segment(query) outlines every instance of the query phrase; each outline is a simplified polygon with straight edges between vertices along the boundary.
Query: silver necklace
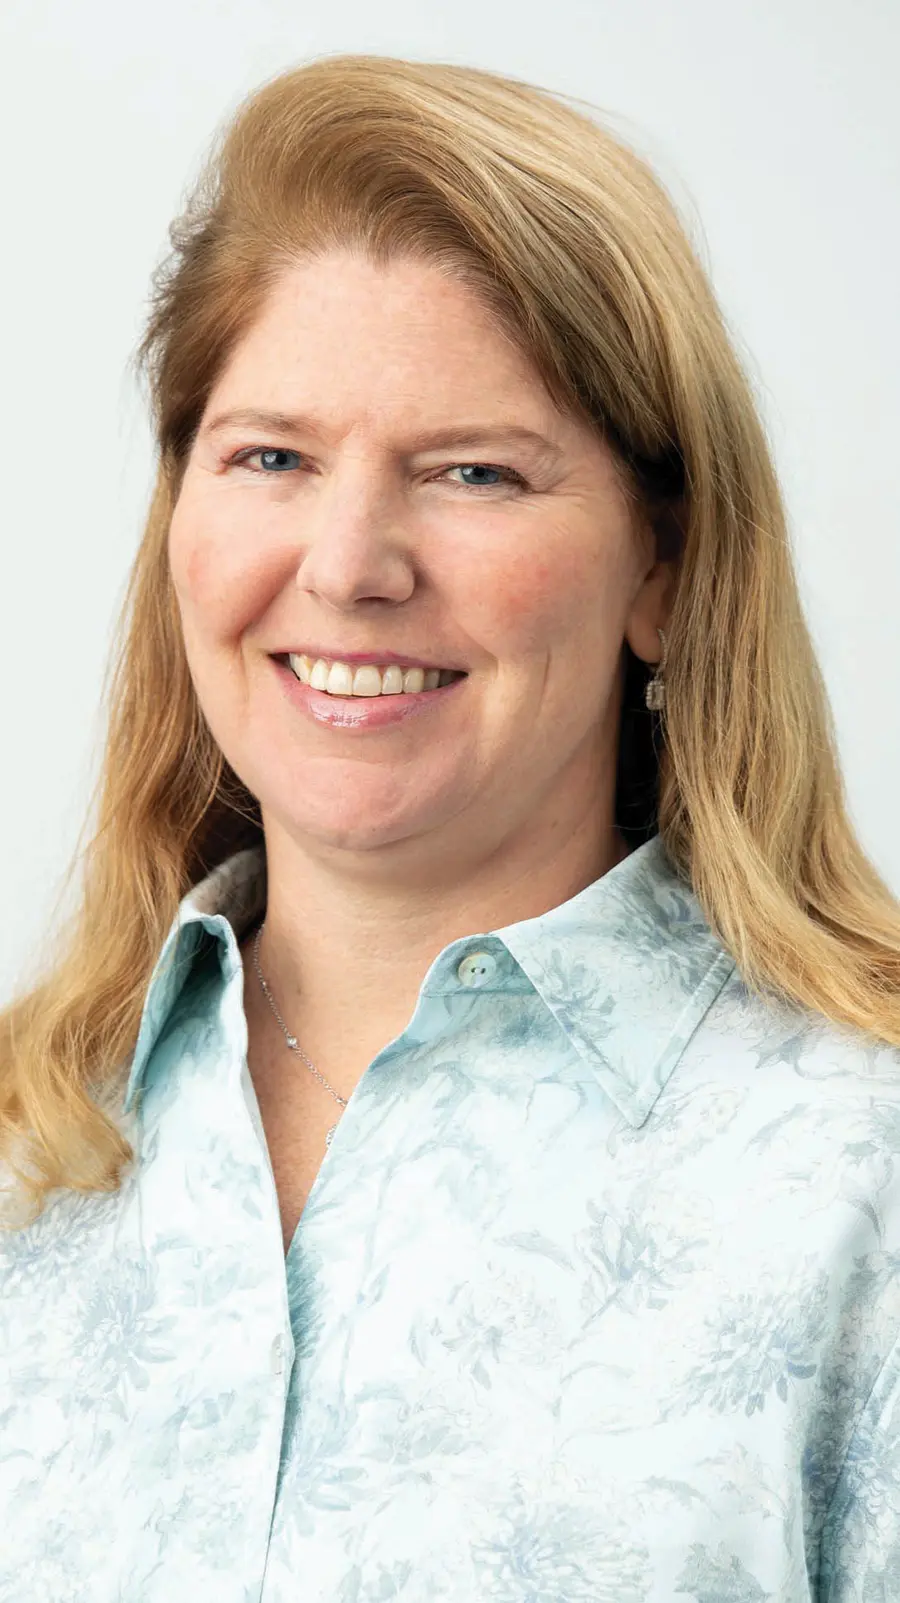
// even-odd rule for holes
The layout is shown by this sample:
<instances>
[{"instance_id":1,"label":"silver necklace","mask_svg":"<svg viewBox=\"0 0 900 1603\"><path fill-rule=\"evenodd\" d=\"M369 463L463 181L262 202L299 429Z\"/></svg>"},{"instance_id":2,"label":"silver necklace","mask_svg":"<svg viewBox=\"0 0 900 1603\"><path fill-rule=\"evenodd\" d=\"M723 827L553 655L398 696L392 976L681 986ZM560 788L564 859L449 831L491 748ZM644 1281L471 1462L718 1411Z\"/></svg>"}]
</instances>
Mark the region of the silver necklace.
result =
<instances>
[{"instance_id":1,"label":"silver necklace","mask_svg":"<svg viewBox=\"0 0 900 1603\"><path fill-rule=\"evenodd\" d=\"M334 1090L299 1046L296 1038L288 1030L281 1018L259 964L259 944L265 924L265 919L258 928L253 944L253 958L255 969L264 993L274 1014L285 1036L288 1047L302 1057L312 1072L323 1086L340 1105L343 1110L347 1105L347 1100ZM325 1140L326 1149L330 1145L337 1128L337 1121L327 1132Z\"/></svg>"}]
</instances>

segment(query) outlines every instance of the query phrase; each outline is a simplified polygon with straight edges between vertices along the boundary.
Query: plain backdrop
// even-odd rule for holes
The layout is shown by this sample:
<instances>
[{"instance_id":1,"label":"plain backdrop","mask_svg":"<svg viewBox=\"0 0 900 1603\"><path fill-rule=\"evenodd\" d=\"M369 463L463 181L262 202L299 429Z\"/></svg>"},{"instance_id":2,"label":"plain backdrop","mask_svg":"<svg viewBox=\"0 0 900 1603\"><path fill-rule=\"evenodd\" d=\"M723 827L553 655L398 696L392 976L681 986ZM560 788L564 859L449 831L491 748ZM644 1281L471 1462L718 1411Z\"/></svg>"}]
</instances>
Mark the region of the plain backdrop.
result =
<instances>
[{"instance_id":1,"label":"plain backdrop","mask_svg":"<svg viewBox=\"0 0 900 1603\"><path fill-rule=\"evenodd\" d=\"M900 412L898 169L900 165L900 3L886 0L556 0L550 9L514 0L334 0L318 8L286 0L77 0L5 0L0 13L0 132L2 136L2 589L3 917L0 921L0 1000L21 982L49 920L84 819L104 733L100 695L111 630L147 509L154 457L143 401L126 371L145 316L150 276L210 139L249 91L280 70L344 50L461 63L499 70L584 99L654 164L689 225L755 387L784 487L805 604L830 693L855 825L883 877L900 893L900 841L897 834L900 548L896 490Z\"/></svg>"}]
</instances>

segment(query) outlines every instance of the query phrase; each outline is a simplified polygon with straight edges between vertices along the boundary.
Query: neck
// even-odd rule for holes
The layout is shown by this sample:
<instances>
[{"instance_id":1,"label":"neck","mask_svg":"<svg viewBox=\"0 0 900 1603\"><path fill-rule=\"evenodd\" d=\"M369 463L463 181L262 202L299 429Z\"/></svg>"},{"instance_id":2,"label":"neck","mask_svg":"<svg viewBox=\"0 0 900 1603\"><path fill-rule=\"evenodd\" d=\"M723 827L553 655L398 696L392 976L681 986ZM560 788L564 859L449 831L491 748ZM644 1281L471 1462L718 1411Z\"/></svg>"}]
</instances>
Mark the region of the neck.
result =
<instances>
[{"instance_id":1,"label":"neck","mask_svg":"<svg viewBox=\"0 0 900 1603\"><path fill-rule=\"evenodd\" d=\"M550 837L551 849L536 855L533 841L521 841L517 851L497 851L468 877L446 862L444 875L425 886L408 883L401 894L390 878L362 883L337 876L319 857L300 852L293 840L277 827L266 828L268 903L259 946L259 965L283 1021L308 1056L341 1095L348 1095L368 1063L409 1024L425 974L438 954L454 940L536 917L570 899L628 855L628 847L610 822L598 835L596 817L573 834L560 829ZM240 943L246 971L245 1004L252 1036L288 1053L283 1035L260 985L252 959L258 921Z\"/></svg>"}]
</instances>

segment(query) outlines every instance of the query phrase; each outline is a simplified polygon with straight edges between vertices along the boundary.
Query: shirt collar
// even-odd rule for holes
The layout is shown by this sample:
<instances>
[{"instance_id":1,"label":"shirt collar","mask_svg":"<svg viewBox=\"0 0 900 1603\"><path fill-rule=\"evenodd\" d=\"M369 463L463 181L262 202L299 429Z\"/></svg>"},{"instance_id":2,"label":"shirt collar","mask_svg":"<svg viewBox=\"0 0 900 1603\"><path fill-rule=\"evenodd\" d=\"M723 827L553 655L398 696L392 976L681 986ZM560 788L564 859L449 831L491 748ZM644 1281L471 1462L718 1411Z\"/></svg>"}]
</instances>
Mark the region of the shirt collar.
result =
<instances>
[{"instance_id":1,"label":"shirt collar","mask_svg":"<svg viewBox=\"0 0 900 1603\"><path fill-rule=\"evenodd\" d=\"M141 1086L147 1064L160 1033L185 984L205 936L214 938L231 969L240 966L239 939L265 909L267 889L267 868L264 846L256 845L230 856L183 897L150 977L136 1043L128 1073L123 1109L128 1113Z\"/></svg>"},{"instance_id":2,"label":"shirt collar","mask_svg":"<svg viewBox=\"0 0 900 1603\"><path fill-rule=\"evenodd\" d=\"M622 1116L635 1128L643 1124L697 1029L737 965L710 927L691 887L678 874L658 834L578 894L544 914L497 931Z\"/></svg>"},{"instance_id":3,"label":"shirt collar","mask_svg":"<svg viewBox=\"0 0 900 1603\"><path fill-rule=\"evenodd\" d=\"M708 924L691 887L678 875L658 834L574 897L543 914L490 932L514 958L620 1113L635 1129L644 1122L698 1027L736 965ZM238 942L266 908L266 859L263 844L235 853L184 896L151 976L125 1094L125 1112L131 1108L155 1042L184 985L206 933L216 941L232 972L241 965ZM487 937L474 933L452 949ZM433 988L446 989L446 977Z\"/></svg>"}]
</instances>

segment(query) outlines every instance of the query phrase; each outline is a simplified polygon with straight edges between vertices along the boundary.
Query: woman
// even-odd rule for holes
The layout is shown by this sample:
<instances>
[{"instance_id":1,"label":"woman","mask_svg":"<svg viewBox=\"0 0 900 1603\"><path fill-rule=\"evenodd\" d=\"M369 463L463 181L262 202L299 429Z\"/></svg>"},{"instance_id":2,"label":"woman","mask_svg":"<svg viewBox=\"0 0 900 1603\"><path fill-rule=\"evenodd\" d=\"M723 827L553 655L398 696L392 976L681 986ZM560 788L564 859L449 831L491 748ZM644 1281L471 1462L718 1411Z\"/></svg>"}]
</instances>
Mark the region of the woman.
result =
<instances>
[{"instance_id":1,"label":"woman","mask_svg":"<svg viewBox=\"0 0 900 1603\"><path fill-rule=\"evenodd\" d=\"M2 1102L8 1217L2 1260L0 1463L5 1536L0 1599L369 1603L389 1598L542 1603L871 1599L900 1595L900 1090L900 916L848 823L825 696L798 600L779 490L753 401L710 289L667 196L644 164L584 113L527 84L473 69L344 55L280 75L240 107L179 225L139 352L151 382L160 471L129 593L81 910L39 982L3 1015Z\"/></svg>"}]
</instances>

